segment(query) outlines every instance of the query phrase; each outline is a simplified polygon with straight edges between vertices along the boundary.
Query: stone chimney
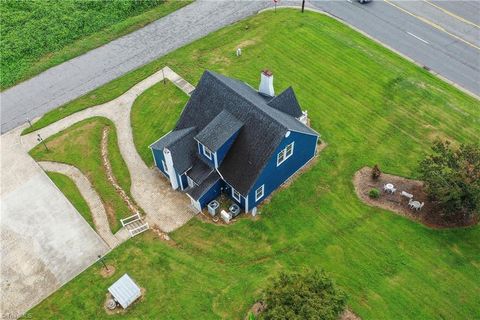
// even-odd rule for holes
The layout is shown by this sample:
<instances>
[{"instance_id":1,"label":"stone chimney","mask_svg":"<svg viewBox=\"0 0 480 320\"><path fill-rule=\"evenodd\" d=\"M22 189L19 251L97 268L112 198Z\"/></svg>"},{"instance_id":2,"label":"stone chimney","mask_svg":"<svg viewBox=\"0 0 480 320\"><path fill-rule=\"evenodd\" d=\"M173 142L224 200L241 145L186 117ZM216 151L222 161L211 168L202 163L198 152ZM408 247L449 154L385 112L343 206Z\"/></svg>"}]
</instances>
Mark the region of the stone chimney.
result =
<instances>
[{"instance_id":1,"label":"stone chimney","mask_svg":"<svg viewBox=\"0 0 480 320\"><path fill-rule=\"evenodd\" d=\"M261 78L258 92L261 94L272 97L276 94L274 94L273 79L273 74L271 71L267 70L263 70L261 74Z\"/></svg>"}]
</instances>

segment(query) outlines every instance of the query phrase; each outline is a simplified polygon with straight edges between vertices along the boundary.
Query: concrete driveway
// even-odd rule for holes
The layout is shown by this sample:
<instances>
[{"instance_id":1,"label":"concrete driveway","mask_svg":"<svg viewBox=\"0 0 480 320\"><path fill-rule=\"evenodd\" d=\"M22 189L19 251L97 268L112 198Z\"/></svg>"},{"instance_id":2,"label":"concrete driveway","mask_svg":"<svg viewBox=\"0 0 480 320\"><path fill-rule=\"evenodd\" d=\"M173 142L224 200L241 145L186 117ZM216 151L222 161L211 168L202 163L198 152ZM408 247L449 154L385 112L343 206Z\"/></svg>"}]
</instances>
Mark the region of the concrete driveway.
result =
<instances>
[{"instance_id":1,"label":"concrete driveway","mask_svg":"<svg viewBox=\"0 0 480 320\"><path fill-rule=\"evenodd\" d=\"M19 133L24 128L18 128L1 136L1 157L0 228L1 255L0 268L0 319L15 319L72 279L97 260L97 256L107 253L109 248L51 181L44 172L24 150L21 145Z\"/></svg>"}]
</instances>

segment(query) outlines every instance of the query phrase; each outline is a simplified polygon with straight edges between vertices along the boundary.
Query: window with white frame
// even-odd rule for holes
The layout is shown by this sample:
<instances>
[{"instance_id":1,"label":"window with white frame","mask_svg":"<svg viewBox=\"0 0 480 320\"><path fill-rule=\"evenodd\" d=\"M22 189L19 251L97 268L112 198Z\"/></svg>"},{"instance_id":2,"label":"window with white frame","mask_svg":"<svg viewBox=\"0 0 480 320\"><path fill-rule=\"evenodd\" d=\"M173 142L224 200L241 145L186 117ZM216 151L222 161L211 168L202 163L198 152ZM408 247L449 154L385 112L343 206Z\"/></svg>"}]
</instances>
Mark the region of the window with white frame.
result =
<instances>
[{"instance_id":1,"label":"window with white frame","mask_svg":"<svg viewBox=\"0 0 480 320\"><path fill-rule=\"evenodd\" d=\"M212 158L212 153L206 146L202 145L203 147L203 152L206 157L211 160Z\"/></svg>"},{"instance_id":2,"label":"window with white frame","mask_svg":"<svg viewBox=\"0 0 480 320\"><path fill-rule=\"evenodd\" d=\"M264 185L260 186L260 187L256 189L255 196L255 201L257 201L263 197L264 195Z\"/></svg>"},{"instance_id":3,"label":"window with white frame","mask_svg":"<svg viewBox=\"0 0 480 320\"><path fill-rule=\"evenodd\" d=\"M277 156L277 166L281 165L284 161L288 159L293 153L294 147L294 142L293 142L289 144L286 147L280 151Z\"/></svg>"},{"instance_id":4,"label":"window with white frame","mask_svg":"<svg viewBox=\"0 0 480 320\"><path fill-rule=\"evenodd\" d=\"M164 160L162 160L162 166L165 173L168 174L168 171Z\"/></svg>"},{"instance_id":5,"label":"window with white frame","mask_svg":"<svg viewBox=\"0 0 480 320\"><path fill-rule=\"evenodd\" d=\"M241 197L240 193L233 188L232 189L232 197L239 202L241 201Z\"/></svg>"}]
</instances>

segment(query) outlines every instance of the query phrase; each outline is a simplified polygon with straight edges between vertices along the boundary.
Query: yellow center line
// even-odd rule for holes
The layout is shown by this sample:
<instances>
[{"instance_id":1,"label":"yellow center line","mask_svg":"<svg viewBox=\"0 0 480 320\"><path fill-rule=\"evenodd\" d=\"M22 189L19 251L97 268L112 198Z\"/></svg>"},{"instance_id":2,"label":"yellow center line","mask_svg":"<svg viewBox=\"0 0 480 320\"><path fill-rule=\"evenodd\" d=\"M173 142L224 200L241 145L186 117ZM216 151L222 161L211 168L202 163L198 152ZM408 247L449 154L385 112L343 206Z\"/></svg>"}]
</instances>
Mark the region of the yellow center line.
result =
<instances>
[{"instance_id":1,"label":"yellow center line","mask_svg":"<svg viewBox=\"0 0 480 320\"><path fill-rule=\"evenodd\" d=\"M423 0L423 1L436 8L453 17L465 23L473 26L477 28L480 28L480 26L472 22L445 9L427 0Z\"/></svg>"},{"instance_id":2,"label":"yellow center line","mask_svg":"<svg viewBox=\"0 0 480 320\"><path fill-rule=\"evenodd\" d=\"M412 16L425 23L439 30L472 47L480 51L480 47L479 47L472 43L448 31L442 27L427 19L423 17L417 15L399 6L388 0L384 0L385 2L406 13L411 16Z\"/></svg>"}]
</instances>

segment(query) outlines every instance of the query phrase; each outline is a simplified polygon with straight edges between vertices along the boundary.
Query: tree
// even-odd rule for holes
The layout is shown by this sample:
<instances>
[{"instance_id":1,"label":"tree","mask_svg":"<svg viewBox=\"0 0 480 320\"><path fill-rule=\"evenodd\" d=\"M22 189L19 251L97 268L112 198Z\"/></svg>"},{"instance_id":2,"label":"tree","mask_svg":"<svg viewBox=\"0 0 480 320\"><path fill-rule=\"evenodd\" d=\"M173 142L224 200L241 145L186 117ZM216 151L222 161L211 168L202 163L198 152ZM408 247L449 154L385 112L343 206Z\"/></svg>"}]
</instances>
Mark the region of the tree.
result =
<instances>
[{"instance_id":1,"label":"tree","mask_svg":"<svg viewBox=\"0 0 480 320\"><path fill-rule=\"evenodd\" d=\"M375 164L372 170L371 175L373 180L375 180L379 179L381 175L381 171L378 165L376 164Z\"/></svg>"},{"instance_id":2,"label":"tree","mask_svg":"<svg viewBox=\"0 0 480 320\"><path fill-rule=\"evenodd\" d=\"M264 292L264 300L266 308L261 315L263 319L267 320L271 319L280 320L302 320L315 319L336 320L344 310L346 305L346 297L344 293L335 287L334 282L321 270L319 271L308 271L301 273L281 273Z\"/></svg>"},{"instance_id":3,"label":"tree","mask_svg":"<svg viewBox=\"0 0 480 320\"><path fill-rule=\"evenodd\" d=\"M474 214L478 214L480 207L480 146L473 144L463 144L455 150L448 141L443 142L439 140L434 143L432 149L433 153L420 162L420 171L421 177L425 184L427 193L432 200L437 201L443 212L448 217L466 217L471 218Z\"/></svg>"}]
</instances>

